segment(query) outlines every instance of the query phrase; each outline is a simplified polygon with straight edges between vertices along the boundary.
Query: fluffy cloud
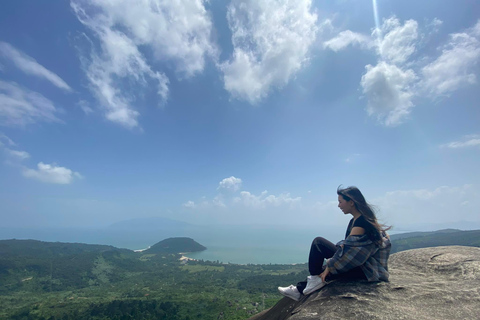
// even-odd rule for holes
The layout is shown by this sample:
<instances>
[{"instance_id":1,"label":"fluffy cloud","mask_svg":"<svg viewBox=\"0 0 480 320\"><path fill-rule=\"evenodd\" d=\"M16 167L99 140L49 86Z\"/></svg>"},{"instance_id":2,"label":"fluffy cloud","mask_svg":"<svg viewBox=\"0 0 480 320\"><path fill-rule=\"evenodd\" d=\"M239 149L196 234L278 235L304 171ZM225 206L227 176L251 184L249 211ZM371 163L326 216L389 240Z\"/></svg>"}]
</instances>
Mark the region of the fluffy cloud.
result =
<instances>
[{"instance_id":1,"label":"fluffy cloud","mask_svg":"<svg viewBox=\"0 0 480 320\"><path fill-rule=\"evenodd\" d=\"M37 169L23 168L23 174L25 177L35 179L46 183L63 184L70 184L76 178L78 179L83 177L77 172L74 172L68 168L47 164L41 162L37 164Z\"/></svg>"},{"instance_id":2,"label":"fluffy cloud","mask_svg":"<svg viewBox=\"0 0 480 320\"><path fill-rule=\"evenodd\" d=\"M333 39L324 42L324 47L336 51L342 50L351 44L357 44L364 48L375 49L378 55L378 62L376 66L366 65L366 73L362 76L360 84L367 99L367 111L369 115L375 117L383 124L387 126L394 126L400 124L410 112L410 110L414 105L412 101L416 93L414 89L418 78L414 70L405 67L405 63L415 53L418 37L418 23L413 20L409 20L402 24L395 16L385 20L380 29L374 29L370 37L347 30L341 32Z\"/></svg>"},{"instance_id":3,"label":"fluffy cloud","mask_svg":"<svg viewBox=\"0 0 480 320\"><path fill-rule=\"evenodd\" d=\"M68 91L72 91L69 85L56 74L51 71L47 69L36 61L36 60L15 48L9 44L4 42L0 42L0 55L2 55L13 62L15 66L25 73L31 75L46 79L59 88Z\"/></svg>"},{"instance_id":4,"label":"fluffy cloud","mask_svg":"<svg viewBox=\"0 0 480 320\"><path fill-rule=\"evenodd\" d=\"M406 62L407 60L416 50L415 46L418 38L418 25L416 21L412 20L408 20L402 25L396 17L392 17L385 20L382 26L381 32L384 36L379 35L376 29L373 34L375 37L379 37L379 40L377 49L382 59L393 64L401 64Z\"/></svg>"},{"instance_id":5,"label":"fluffy cloud","mask_svg":"<svg viewBox=\"0 0 480 320\"><path fill-rule=\"evenodd\" d=\"M38 122L62 122L55 115L58 111L52 102L41 94L37 92L31 91L13 82L7 82L0 80L0 124L8 126L23 126Z\"/></svg>"},{"instance_id":6,"label":"fluffy cloud","mask_svg":"<svg viewBox=\"0 0 480 320\"><path fill-rule=\"evenodd\" d=\"M371 35L377 38L377 50L380 59L376 66L367 65L365 74L363 75L360 83L367 98L367 111L370 116L374 116L382 123L387 126L392 126L399 125L408 115L411 109L414 105L412 100L415 95L414 86L417 79L415 72L411 69L405 69L403 65L415 51L415 47L418 36L418 25L416 21L412 20L408 20L402 25L396 17L391 18L384 20L381 30L375 29Z\"/></svg>"},{"instance_id":7,"label":"fluffy cloud","mask_svg":"<svg viewBox=\"0 0 480 320\"><path fill-rule=\"evenodd\" d=\"M259 101L267 95L271 87L279 87L285 85L295 73L299 71L307 62L309 49L315 40L317 29L316 23L317 15L311 11L311 0L297 0L293 1L281 0L274 1L262 0L249 0L245 1L233 0L229 6L227 16L232 35L232 40L234 48L232 58L219 66L224 74L224 87L233 97L255 103Z\"/></svg>"},{"instance_id":8,"label":"fluffy cloud","mask_svg":"<svg viewBox=\"0 0 480 320\"><path fill-rule=\"evenodd\" d=\"M182 205L185 207L188 208L195 208L195 206L196 206L194 202L189 200L190 201L188 201Z\"/></svg>"},{"instance_id":9,"label":"fluffy cloud","mask_svg":"<svg viewBox=\"0 0 480 320\"><path fill-rule=\"evenodd\" d=\"M76 179L83 179L82 175L67 168L54 165L55 164L45 164L42 162L38 163L37 169L32 169L23 165L21 162L31 157L29 153L25 151L15 150L10 147L17 146L13 141L6 136L0 133L0 151L4 150L6 157L5 164L20 169L24 177L38 180L46 183L61 184L70 184Z\"/></svg>"},{"instance_id":10,"label":"fluffy cloud","mask_svg":"<svg viewBox=\"0 0 480 320\"><path fill-rule=\"evenodd\" d=\"M192 221L197 220L201 223L210 222L222 223L220 222L245 224L256 223L265 223L272 224L272 219L275 219L276 215L282 214L282 223L298 222L296 216L291 214L293 209L298 210L303 210L306 216L310 216L310 213L306 213L302 208L302 197L293 197L288 193L282 193L278 195L268 194L268 192L263 190L258 196L248 191L243 191L234 194L233 192L240 190L242 180L232 176L224 179L219 183L218 192L213 198L202 197L198 202L190 200L181 205L185 210L183 213L188 215L188 219ZM222 192L226 190L230 192Z\"/></svg>"},{"instance_id":11,"label":"fluffy cloud","mask_svg":"<svg viewBox=\"0 0 480 320\"><path fill-rule=\"evenodd\" d=\"M9 156L13 158L17 159L21 161L29 158L30 156L27 152L23 151L14 150L6 148L6 151Z\"/></svg>"},{"instance_id":12,"label":"fluffy cloud","mask_svg":"<svg viewBox=\"0 0 480 320\"><path fill-rule=\"evenodd\" d=\"M358 33L353 32L349 30L340 32L336 37L324 42L324 47L336 52L344 49L350 45L359 45L360 47L371 48L374 44L373 40L368 36Z\"/></svg>"},{"instance_id":13,"label":"fluffy cloud","mask_svg":"<svg viewBox=\"0 0 480 320\"><path fill-rule=\"evenodd\" d=\"M268 207L274 207L285 206L290 207L296 204L299 204L301 200L301 197L292 198L289 193L283 193L278 196L272 195L268 195L268 191L264 191L259 195L257 196L247 191L240 192L240 196L233 199L234 203L243 205L243 206L255 209L264 209Z\"/></svg>"},{"instance_id":14,"label":"fluffy cloud","mask_svg":"<svg viewBox=\"0 0 480 320\"><path fill-rule=\"evenodd\" d=\"M405 63L416 50L416 46L419 37L418 30L418 23L414 20L408 20L402 25L398 18L394 16L384 20L380 29L374 29L371 35L366 35L354 32L350 30L341 31L337 36L323 43L325 48L335 51L339 51L344 49L350 45L356 44L365 49L375 49L379 56L381 61L385 61L390 64L399 65Z\"/></svg>"},{"instance_id":15,"label":"fluffy cloud","mask_svg":"<svg viewBox=\"0 0 480 320\"><path fill-rule=\"evenodd\" d=\"M424 87L431 95L446 95L456 90L461 86L465 84L476 84L476 76L472 69L477 65L480 58L480 21L478 21L474 27L463 32L450 35L450 41L444 47L440 56L422 69L422 74L424 78Z\"/></svg>"},{"instance_id":16,"label":"fluffy cloud","mask_svg":"<svg viewBox=\"0 0 480 320\"><path fill-rule=\"evenodd\" d=\"M404 121L414 106L413 99L426 94L432 97L449 94L462 86L476 83L476 66L480 58L480 21L473 27L464 32L451 34L448 42L442 49L442 54L431 62L425 65L426 59L414 60L414 55L423 36L419 34L417 21L407 20L402 24L395 16L384 20L382 27L373 31L369 42L367 36L347 30L340 33L334 38L324 43L324 47L336 51L341 50L352 44L358 44L363 48L375 48L378 55L378 62L376 66L368 65L360 83L364 94L367 98L367 111L369 115L377 118L383 125L392 126L398 125ZM443 22L436 18L428 24L426 28L436 30Z\"/></svg>"},{"instance_id":17,"label":"fluffy cloud","mask_svg":"<svg viewBox=\"0 0 480 320\"><path fill-rule=\"evenodd\" d=\"M202 0L164 2L166 1L133 2L125 0L117 0L106 2L100 2L92 0L74 0L71 4L79 20L92 31L99 40L101 48L100 53L92 52L84 69L93 91L105 109L106 118L129 128L138 126L138 113L131 104L137 92L126 92L120 89L122 83L136 84L137 88L148 84L148 80L157 82L157 91L162 105L168 97L168 79L165 74L154 70L139 48L146 48L153 52L155 62L172 61L179 75L189 77L203 70L206 56L216 54L216 49L211 43L212 22Z\"/></svg>"},{"instance_id":18,"label":"fluffy cloud","mask_svg":"<svg viewBox=\"0 0 480 320\"><path fill-rule=\"evenodd\" d=\"M470 136L465 136L462 140L458 141L454 141L443 145L440 147L447 148L455 149L466 148L475 147L480 146L480 135L468 135Z\"/></svg>"},{"instance_id":19,"label":"fluffy cloud","mask_svg":"<svg viewBox=\"0 0 480 320\"><path fill-rule=\"evenodd\" d=\"M396 66L385 62L381 62L375 66L366 65L366 73L362 76L361 85L368 100L367 105L367 111L369 115L374 116L387 126L392 126L400 124L403 119L410 113L410 109L414 106L412 100L414 92L411 86L414 83L416 76L412 69L404 71Z\"/></svg>"},{"instance_id":20,"label":"fluffy cloud","mask_svg":"<svg viewBox=\"0 0 480 320\"><path fill-rule=\"evenodd\" d=\"M239 190L241 188L242 180L233 176L231 176L231 177L223 179L221 182L219 182L218 190L227 190L235 192Z\"/></svg>"}]
</instances>

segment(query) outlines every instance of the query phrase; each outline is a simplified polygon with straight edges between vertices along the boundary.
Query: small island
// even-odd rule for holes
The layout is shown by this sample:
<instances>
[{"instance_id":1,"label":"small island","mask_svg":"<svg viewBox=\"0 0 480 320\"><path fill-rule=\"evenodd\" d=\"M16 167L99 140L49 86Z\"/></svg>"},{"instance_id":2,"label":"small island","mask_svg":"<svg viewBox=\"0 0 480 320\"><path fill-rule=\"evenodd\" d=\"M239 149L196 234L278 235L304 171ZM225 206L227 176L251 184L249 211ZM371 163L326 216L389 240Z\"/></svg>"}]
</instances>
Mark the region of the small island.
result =
<instances>
[{"instance_id":1,"label":"small island","mask_svg":"<svg viewBox=\"0 0 480 320\"><path fill-rule=\"evenodd\" d=\"M147 254L168 253L187 253L203 251L208 249L191 238L185 237L175 237L173 238L169 238L161 241L153 245L149 248L142 252Z\"/></svg>"}]
</instances>

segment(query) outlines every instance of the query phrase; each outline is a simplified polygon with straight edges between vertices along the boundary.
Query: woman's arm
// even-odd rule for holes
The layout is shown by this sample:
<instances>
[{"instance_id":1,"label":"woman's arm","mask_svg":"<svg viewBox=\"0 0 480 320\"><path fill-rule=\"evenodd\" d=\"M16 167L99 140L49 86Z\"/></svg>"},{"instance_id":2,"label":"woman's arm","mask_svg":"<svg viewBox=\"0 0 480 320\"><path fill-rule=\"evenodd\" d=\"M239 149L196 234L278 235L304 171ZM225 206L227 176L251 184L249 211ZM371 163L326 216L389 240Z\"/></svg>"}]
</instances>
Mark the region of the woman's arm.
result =
<instances>
[{"instance_id":1,"label":"woman's arm","mask_svg":"<svg viewBox=\"0 0 480 320\"><path fill-rule=\"evenodd\" d=\"M326 267L324 271L319 275L321 278L324 283L326 281L326 277L329 275L330 271L328 267Z\"/></svg>"},{"instance_id":2,"label":"woman's arm","mask_svg":"<svg viewBox=\"0 0 480 320\"><path fill-rule=\"evenodd\" d=\"M349 235L352 236L359 236L365 234L366 231L365 230L363 227L353 227Z\"/></svg>"},{"instance_id":3,"label":"woman's arm","mask_svg":"<svg viewBox=\"0 0 480 320\"><path fill-rule=\"evenodd\" d=\"M338 246L338 249L332 258L327 260L327 266L330 273L334 274L343 273L353 268L364 264L368 259L378 248L372 241L368 239L366 235L356 236L351 234L346 240L342 241L342 245Z\"/></svg>"}]
</instances>

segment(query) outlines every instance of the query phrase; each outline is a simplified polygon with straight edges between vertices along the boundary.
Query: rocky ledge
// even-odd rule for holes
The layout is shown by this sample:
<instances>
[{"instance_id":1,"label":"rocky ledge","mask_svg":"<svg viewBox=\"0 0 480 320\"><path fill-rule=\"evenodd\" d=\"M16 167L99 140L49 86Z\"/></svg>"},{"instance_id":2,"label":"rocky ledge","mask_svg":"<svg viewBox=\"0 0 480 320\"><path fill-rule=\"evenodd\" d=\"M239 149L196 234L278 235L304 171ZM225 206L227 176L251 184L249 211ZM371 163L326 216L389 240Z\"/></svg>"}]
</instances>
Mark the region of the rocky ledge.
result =
<instances>
[{"instance_id":1,"label":"rocky ledge","mask_svg":"<svg viewBox=\"0 0 480 320\"><path fill-rule=\"evenodd\" d=\"M288 298L283 298L273 307L254 316L249 320L269 320L344 319L368 320L375 319L433 319L478 319L480 312L480 248L457 246L448 246L417 249L400 252L392 255L389 260L390 282L371 283L363 282L333 281L320 290L305 297L300 301L296 302Z\"/></svg>"}]
</instances>

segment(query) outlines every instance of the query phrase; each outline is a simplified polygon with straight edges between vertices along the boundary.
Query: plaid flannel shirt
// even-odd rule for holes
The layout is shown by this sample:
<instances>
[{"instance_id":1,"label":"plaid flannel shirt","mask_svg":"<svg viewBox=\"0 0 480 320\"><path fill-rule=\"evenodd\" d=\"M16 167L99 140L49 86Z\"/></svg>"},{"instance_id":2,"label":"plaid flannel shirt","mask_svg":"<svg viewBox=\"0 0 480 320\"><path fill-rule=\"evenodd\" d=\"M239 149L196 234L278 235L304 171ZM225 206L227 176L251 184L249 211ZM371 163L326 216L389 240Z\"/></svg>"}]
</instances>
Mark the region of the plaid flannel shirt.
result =
<instances>
[{"instance_id":1,"label":"plaid flannel shirt","mask_svg":"<svg viewBox=\"0 0 480 320\"><path fill-rule=\"evenodd\" d=\"M350 236L336 244L337 250L333 257L327 260L327 266L332 274L344 273L356 267L360 266L368 281L388 281L389 276L387 263L391 248L391 244L388 236L384 232L382 245L379 246L369 239L367 235L354 236Z\"/></svg>"}]
</instances>

